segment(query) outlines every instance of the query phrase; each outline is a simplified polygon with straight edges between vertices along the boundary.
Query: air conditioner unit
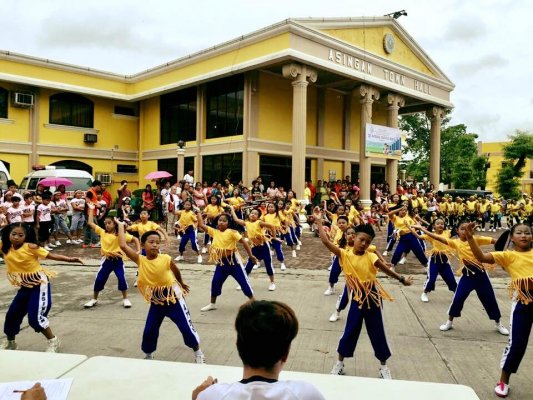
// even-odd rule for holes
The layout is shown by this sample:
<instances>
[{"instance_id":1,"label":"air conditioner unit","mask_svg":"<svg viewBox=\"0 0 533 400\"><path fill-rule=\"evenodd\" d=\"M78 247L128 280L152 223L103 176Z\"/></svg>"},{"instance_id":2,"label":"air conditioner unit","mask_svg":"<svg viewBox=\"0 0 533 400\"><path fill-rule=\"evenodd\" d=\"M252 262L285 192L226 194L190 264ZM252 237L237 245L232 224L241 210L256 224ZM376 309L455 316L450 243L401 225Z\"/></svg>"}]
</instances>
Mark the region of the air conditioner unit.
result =
<instances>
[{"instance_id":1,"label":"air conditioner unit","mask_svg":"<svg viewBox=\"0 0 533 400\"><path fill-rule=\"evenodd\" d=\"M96 173L95 176L96 180L98 180L103 184L110 184L112 183L112 179L111 174L107 173Z\"/></svg>"},{"instance_id":2,"label":"air conditioner unit","mask_svg":"<svg viewBox=\"0 0 533 400\"><path fill-rule=\"evenodd\" d=\"M97 135L95 134L90 134L86 133L85 135L84 133L84 142L87 143L96 143L97 141Z\"/></svg>"},{"instance_id":3,"label":"air conditioner unit","mask_svg":"<svg viewBox=\"0 0 533 400\"><path fill-rule=\"evenodd\" d=\"M34 94L30 93L18 92L13 92L12 97L12 105L15 107L25 108L29 108L33 107L34 103Z\"/></svg>"}]
</instances>

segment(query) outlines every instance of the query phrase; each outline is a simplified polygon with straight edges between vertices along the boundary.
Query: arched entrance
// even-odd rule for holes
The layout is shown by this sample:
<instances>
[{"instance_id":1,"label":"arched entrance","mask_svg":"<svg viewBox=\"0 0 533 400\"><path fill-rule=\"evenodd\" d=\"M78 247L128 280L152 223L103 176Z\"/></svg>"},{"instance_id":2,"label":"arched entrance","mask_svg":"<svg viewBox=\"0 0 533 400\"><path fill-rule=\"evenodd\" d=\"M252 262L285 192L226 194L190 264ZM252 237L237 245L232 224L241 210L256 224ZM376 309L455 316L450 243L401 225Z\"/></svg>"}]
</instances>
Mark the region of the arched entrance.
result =
<instances>
[{"instance_id":1,"label":"arched entrance","mask_svg":"<svg viewBox=\"0 0 533 400\"><path fill-rule=\"evenodd\" d=\"M80 161L74 160L62 160L50 164L51 166L55 166L59 168L71 169L82 170L87 172L91 174L92 176L93 172L92 173L93 169L90 165Z\"/></svg>"}]
</instances>

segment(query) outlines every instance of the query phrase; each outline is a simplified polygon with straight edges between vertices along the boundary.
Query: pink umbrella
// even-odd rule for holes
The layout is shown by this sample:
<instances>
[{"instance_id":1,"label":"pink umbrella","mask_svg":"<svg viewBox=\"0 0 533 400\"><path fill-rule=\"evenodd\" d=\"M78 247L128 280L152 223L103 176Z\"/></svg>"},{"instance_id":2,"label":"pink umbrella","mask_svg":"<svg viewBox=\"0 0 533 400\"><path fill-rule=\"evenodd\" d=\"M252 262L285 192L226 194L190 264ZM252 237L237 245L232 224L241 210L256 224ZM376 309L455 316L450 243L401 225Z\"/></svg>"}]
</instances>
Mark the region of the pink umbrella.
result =
<instances>
[{"instance_id":1,"label":"pink umbrella","mask_svg":"<svg viewBox=\"0 0 533 400\"><path fill-rule=\"evenodd\" d=\"M149 180L154 180L159 179L172 177L173 175L166 171L155 171L148 174L143 178Z\"/></svg>"},{"instance_id":2,"label":"pink umbrella","mask_svg":"<svg viewBox=\"0 0 533 400\"><path fill-rule=\"evenodd\" d=\"M66 178L60 177L48 177L43 179L38 183L47 186L52 186L57 187L60 185L70 186L74 184L73 183L72 181Z\"/></svg>"}]
</instances>

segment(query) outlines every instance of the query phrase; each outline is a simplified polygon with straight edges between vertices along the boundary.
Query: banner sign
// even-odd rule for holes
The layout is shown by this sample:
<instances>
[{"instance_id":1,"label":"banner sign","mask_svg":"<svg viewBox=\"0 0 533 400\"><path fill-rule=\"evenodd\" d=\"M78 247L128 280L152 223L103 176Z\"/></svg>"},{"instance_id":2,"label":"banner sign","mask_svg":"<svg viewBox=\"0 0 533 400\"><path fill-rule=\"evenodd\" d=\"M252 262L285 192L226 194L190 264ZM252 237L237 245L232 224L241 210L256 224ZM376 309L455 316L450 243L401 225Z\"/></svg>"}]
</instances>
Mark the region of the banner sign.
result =
<instances>
[{"instance_id":1,"label":"banner sign","mask_svg":"<svg viewBox=\"0 0 533 400\"><path fill-rule=\"evenodd\" d=\"M367 157L374 157L398 159L398 161L401 157L401 146L402 132L400 129L366 123L366 144L365 153Z\"/></svg>"}]
</instances>

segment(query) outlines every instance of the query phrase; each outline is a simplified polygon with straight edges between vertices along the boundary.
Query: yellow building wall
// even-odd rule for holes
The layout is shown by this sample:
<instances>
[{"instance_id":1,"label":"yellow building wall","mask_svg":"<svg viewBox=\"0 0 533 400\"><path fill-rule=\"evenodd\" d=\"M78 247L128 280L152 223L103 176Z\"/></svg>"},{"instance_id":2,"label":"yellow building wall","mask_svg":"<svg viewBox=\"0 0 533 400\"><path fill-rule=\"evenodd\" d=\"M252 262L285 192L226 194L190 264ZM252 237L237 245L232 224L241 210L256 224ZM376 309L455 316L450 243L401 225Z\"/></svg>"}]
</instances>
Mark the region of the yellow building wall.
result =
<instances>
[{"instance_id":1,"label":"yellow building wall","mask_svg":"<svg viewBox=\"0 0 533 400\"><path fill-rule=\"evenodd\" d=\"M25 154L6 153L2 152L0 147L0 160L10 162L10 170L9 172L11 177L17 184L21 183L22 179L28 172L29 159L29 155Z\"/></svg>"},{"instance_id":2,"label":"yellow building wall","mask_svg":"<svg viewBox=\"0 0 533 400\"><path fill-rule=\"evenodd\" d=\"M316 185L317 179L317 160L315 159L311 159L311 175L310 177L311 181L315 183Z\"/></svg>"},{"instance_id":3,"label":"yellow building wall","mask_svg":"<svg viewBox=\"0 0 533 400\"><path fill-rule=\"evenodd\" d=\"M351 115L350 120L350 150L359 152L360 148L361 111L361 104L360 104L352 99Z\"/></svg>"},{"instance_id":4,"label":"yellow building wall","mask_svg":"<svg viewBox=\"0 0 533 400\"><path fill-rule=\"evenodd\" d=\"M336 172L335 179L335 180L339 179L343 179L343 163L342 161L338 161L324 160L324 168L321 176L325 179L329 180L329 171L331 170Z\"/></svg>"},{"instance_id":5,"label":"yellow building wall","mask_svg":"<svg viewBox=\"0 0 533 400\"><path fill-rule=\"evenodd\" d=\"M149 173L155 171L157 171L157 160L145 160L139 163L139 187L141 188L145 188L146 184L151 184L154 189L155 187L155 182L150 181L143 178Z\"/></svg>"},{"instance_id":6,"label":"yellow building wall","mask_svg":"<svg viewBox=\"0 0 533 400\"><path fill-rule=\"evenodd\" d=\"M160 97L159 96L142 101L141 106L141 116L140 123L141 127L140 132L140 138L141 150L150 149L160 147ZM175 145L167 145L170 146L175 147ZM161 146L164 148L168 146Z\"/></svg>"},{"instance_id":7,"label":"yellow building wall","mask_svg":"<svg viewBox=\"0 0 533 400\"><path fill-rule=\"evenodd\" d=\"M325 94L324 132L324 147L336 149L344 149L343 121L344 105L343 106L344 100L342 95L336 92L326 89Z\"/></svg>"},{"instance_id":8,"label":"yellow building wall","mask_svg":"<svg viewBox=\"0 0 533 400\"><path fill-rule=\"evenodd\" d=\"M260 73L259 78L259 82L257 95L259 96L258 103L258 138L263 139L290 143L292 140L292 88L290 80L264 73Z\"/></svg>"},{"instance_id":9,"label":"yellow building wall","mask_svg":"<svg viewBox=\"0 0 533 400\"><path fill-rule=\"evenodd\" d=\"M427 75L435 76L427 65L418 57L414 54L409 46L395 34L391 28L387 27L374 27L370 28L355 28L333 29L322 30L322 32L354 45L359 48L372 53L404 66L410 67ZM383 38L386 33L392 33L396 40L395 45L395 49L391 54L387 54L383 48Z\"/></svg>"},{"instance_id":10,"label":"yellow building wall","mask_svg":"<svg viewBox=\"0 0 533 400\"><path fill-rule=\"evenodd\" d=\"M13 120L8 123L0 123L0 141L29 142L30 110L23 108L11 107L11 101L8 101L7 120ZM17 87L7 82L0 81L0 87L9 91L13 90Z\"/></svg>"}]
</instances>

